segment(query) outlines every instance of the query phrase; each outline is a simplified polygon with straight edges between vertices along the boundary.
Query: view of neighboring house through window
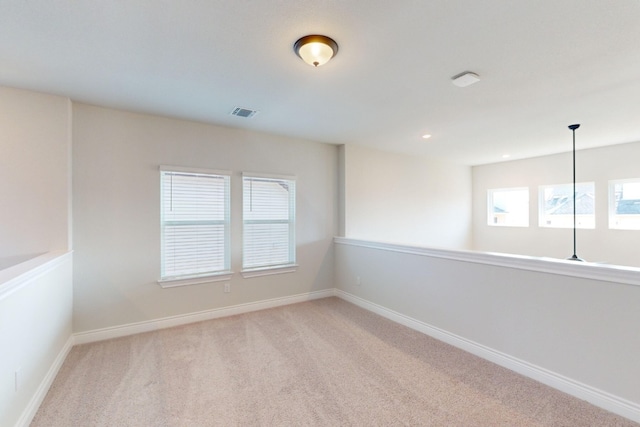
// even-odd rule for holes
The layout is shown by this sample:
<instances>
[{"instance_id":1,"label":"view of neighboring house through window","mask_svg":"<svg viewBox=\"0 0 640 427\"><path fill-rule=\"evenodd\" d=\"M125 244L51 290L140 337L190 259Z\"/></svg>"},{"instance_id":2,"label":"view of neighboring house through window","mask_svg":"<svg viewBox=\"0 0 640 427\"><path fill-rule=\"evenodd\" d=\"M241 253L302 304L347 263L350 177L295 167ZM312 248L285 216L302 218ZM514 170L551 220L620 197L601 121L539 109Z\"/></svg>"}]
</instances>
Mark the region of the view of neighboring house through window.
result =
<instances>
[{"instance_id":1,"label":"view of neighboring house through window","mask_svg":"<svg viewBox=\"0 0 640 427\"><path fill-rule=\"evenodd\" d=\"M229 251L230 229L230 176L218 173L169 167L161 167L161 280L177 280L185 278L218 274L230 271L230 255Z\"/></svg>"},{"instance_id":2,"label":"view of neighboring house through window","mask_svg":"<svg viewBox=\"0 0 640 427\"><path fill-rule=\"evenodd\" d=\"M633 179L631 180L618 180L609 182L609 228L616 229L640 230L640 179Z\"/></svg>"},{"instance_id":3,"label":"view of neighboring house through window","mask_svg":"<svg viewBox=\"0 0 640 427\"><path fill-rule=\"evenodd\" d=\"M283 267L295 264L295 179L245 174L243 178L243 270Z\"/></svg>"},{"instance_id":4,"label":"view of neighboring house through window","mask_svg":"<svg viewBox=\"0 0 640 427\"><path fill-rule=\"evenodd\" d=\"M494 226L510 226L529 227L529 192L528 188L509 188L507 189L496 189L488 191L488 224Z\"/></svg>"},{"instance_id":5,"label":"view of neighboring house through window","mask_svg":"<svg viewBox=\"0 0 640 427\"><path fill-rule=\"evenodd\" d=\"M541 186L539 189L539 227L565 228L573 228L574 223L573 208L573 184L563 184L561 185L555 185ZM595 186L593 182L586 183L576 183L576 198L575 202L576 208L576 227L590 229L595 228Z\"/></svg>"}]
</instances>

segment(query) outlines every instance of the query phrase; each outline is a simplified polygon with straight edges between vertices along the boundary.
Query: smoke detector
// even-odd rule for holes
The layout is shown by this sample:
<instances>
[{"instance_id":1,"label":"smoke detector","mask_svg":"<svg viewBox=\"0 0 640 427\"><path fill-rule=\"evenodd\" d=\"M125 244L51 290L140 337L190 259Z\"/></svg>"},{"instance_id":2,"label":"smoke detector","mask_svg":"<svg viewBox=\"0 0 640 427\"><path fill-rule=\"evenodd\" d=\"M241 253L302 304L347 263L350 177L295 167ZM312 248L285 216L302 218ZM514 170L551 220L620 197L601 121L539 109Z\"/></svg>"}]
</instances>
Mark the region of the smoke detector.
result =
<instances>
[{"instance_id":1,"label":"smoke detector","mask_svg":"<svg viewBox=\"0 0 640 427\"><path fill-rule=\"evenodd\" d=\"M455 86L462 87L466 87L471 85L481 80L476 73L466 71L453 77L452 78L452 82Z\"/></svg>"},{"instance_id":2,"label":"smoke detector","mask_svg":"<svg viewBox=\"0 0 640 427\"><path fill-rule=\"evenodd\" d=\"M254 116L254 115L258 113L258 111L240 107L235 107L230 114L236 116L244 118L250 118Z\"/></svg>"}]
</instances>

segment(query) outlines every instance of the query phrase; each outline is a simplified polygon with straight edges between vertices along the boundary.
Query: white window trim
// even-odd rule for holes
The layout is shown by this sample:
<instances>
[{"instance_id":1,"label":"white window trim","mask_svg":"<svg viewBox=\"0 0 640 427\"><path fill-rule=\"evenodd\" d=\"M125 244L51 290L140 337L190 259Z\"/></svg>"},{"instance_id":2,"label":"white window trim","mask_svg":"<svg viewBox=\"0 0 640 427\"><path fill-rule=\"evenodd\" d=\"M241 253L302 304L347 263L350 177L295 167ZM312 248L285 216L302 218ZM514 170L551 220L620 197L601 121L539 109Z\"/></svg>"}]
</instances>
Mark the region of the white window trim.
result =
<instances>
[{"instance_id":1,"label":"white window trim","mask_svg":"<svg viewBox=\"0 0 640 427\"><path fill-rule=\"evenodd\" d=\"M158 285L164 289L168 288L193 285L225 281L229 281L232 277L234 272L230 270L222 270L224 271L211 272L204 274L199 274L160 278L156 281ZM196 174L224 175L229 177L231 181L232 172L227 170L185 167L166 165L159 165L158 172L180 172ZM229 237L229 247L225 250L229 251L228 256L231 257L231 237ZM231 213L229 219L231 222ZM229 198L232 196L229 193ZM229 205L229 210L232 208Z\"/></svg>"},{"instance_id":2,"label":"white window trim","mask_svg":"<svg viewBox=\"0 0 640 427\"><path fill-rule=\"evenodd\" d=\"M259 178L271 179L275 179L290 180L295 181L297 180L297 176L293 175L273 174L264 173L242 172L242 177Z\"/></svg>"},{"instance_id":3,"label":"white window trim","mask_svg":"<svg viewBox=\"0 0 640 427\"><path fill-rule=\"evenodd\" d=\"M230 271L224 271L222 272L210 273L203 275L198 275L178 277L157 280L157 283L163 288L168 288L192 285L202 284L216 282L227 281L231 280L234 272Z\"/></svg>"},{"instance_id":4,"label":"white window trim","mask_svg":"<svg viewBox=\"0 0 640 427\"><path fill-rule=\"evenodd\" d=\"M296 272L299 265L297 264L289 264L285 265L273 266L267 267L263 267L252 269L246 269L241 271L242 277L246 279L248 278L252 278L271 275L283 274Z\"/></svg>"},{"instance_id":5,"label":"white window trim","mask_svg":"<svg viewBox=\"0 0 640 427\"><path fill-rule=\"evenodd\" d=\"M180 172L196 174L200 173L204 174L221 175L225 175L232 176L232 172L227 170L210 169L200 168L194 168L177 166L163 165L159 165L159 172Z\"/></svg>"}]
</instances>

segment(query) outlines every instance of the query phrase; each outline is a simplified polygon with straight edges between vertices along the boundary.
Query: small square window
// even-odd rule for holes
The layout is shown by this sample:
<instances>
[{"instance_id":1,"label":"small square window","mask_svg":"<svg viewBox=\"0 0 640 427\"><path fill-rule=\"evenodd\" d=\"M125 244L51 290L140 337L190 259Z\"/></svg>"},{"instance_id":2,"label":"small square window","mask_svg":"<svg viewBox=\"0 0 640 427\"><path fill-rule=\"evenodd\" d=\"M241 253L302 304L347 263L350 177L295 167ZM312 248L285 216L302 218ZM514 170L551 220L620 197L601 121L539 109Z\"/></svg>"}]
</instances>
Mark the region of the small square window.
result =
<instances>
[{"instance_id":1,"label":"small square window","mask_svg":"<svg viewBox=\"0 0 640 427\"><path fill-rule=\"evenodd\" d=\"M573 228L574 222L574 214L573 184L556 185L540 186L539 191L539 226L553 228ZM592 181L585 183L576 183L575 189L576 223L577 228L591 229L595 228L595 185Z\"/></svg>"},{"instance_id":2,"label":"small square window","mask_svg":"<svg viewBox=\"0 0 640 427\"><path fill-rule=\"evenodd\" d=\"M504 226L529 227L529 192L528 188L510 188L508 189L497 189L488 191L488 225L495 226Z\"/></svg>"},{"instance_id":3,"label":"small square window","mask_svg":"<svg viewBox=\"0 0 640 427\"><path fill-rule=\"evenodd\" d=\"M609 182L609 228L614 229L640 230L640 179L633 179L631 180L618 180Z\"/></svg>"}]
</instances>

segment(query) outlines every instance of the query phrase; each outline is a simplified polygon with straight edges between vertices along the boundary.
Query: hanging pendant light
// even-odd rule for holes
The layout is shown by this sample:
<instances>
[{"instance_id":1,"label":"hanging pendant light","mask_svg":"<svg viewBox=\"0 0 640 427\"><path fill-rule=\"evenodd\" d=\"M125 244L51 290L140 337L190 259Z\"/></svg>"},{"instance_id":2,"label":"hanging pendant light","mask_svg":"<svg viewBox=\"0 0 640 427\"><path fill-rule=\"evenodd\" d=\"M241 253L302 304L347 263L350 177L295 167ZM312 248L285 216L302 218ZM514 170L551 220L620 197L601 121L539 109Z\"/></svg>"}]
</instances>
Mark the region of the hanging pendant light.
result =
<instances>
[{"instance_id":1,"label":"hanging pendant light","mask_svg":"<svg viewBox=\"0 0 640 427\"><path fill-rule=\"evenodd\" d=\"M581 124L573 124L568 126L569 129L572 130L573 136L573 255L566 259L570 260L583 262L585 260L578 257L576 252L576 170L575 151L576 153L575 144L575 130L579 128Z\"/></svg>"}]
</instances>

